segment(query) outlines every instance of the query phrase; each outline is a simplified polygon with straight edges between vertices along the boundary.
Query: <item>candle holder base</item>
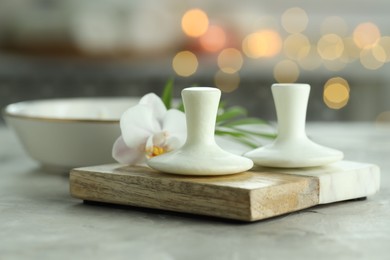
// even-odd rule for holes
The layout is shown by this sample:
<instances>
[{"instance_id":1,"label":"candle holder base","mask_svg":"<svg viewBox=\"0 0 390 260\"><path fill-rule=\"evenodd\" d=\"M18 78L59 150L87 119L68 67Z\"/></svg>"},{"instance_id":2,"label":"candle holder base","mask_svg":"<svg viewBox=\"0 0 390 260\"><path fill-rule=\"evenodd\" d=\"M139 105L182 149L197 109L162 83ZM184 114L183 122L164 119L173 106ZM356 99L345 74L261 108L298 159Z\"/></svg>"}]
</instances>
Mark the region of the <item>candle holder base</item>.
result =
<instances>
[{"instance_id":1,"label":"candle holder base","mask_svg":"<svg viewBox=\"0 0 390 260\"><path fill-rule=\"evenodd\" d=\"M245 156L251 159L255 164L268 167L289 168L316 167L339 161L343 158L343 152L326 147L325 147L315 143L308 139L304 141L285 143L276 141L273 143L256 149L246 153Z\"/></svg>"},{"instance_id":2,"label":"candle holder base","mask_svg":"<svg viewBox=\"0 0 390 260\"><path fill-rule=\"evenodd\" d=\"M215 145L210 146L198 147L184 147L178 150L158 156L148 160L147 164L152 168L163 172L184 175L200 175L204 176L223 175L227 175L246 171L252 167L253 163L250 159L235 155L225 151Z\"/></svg>"}]
</instances>

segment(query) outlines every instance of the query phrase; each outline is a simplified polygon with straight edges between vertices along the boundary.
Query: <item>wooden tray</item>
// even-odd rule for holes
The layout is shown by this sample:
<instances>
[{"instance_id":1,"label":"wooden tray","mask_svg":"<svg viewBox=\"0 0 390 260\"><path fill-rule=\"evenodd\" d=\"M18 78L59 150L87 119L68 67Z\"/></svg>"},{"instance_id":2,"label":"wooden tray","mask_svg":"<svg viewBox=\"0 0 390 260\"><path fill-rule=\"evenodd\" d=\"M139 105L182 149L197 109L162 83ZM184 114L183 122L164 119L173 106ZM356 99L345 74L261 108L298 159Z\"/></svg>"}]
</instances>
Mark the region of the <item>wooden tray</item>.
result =
<instances>
[{"instance_id":1,"label":"wooden tray","mask_svg":"<svg viewBox=\"0 0 390 260\"><path fill-rule=\"evenodd\" d=\"M212 216L245 221L254 221L268 218L296 211L316 205L365 197L373 194L379 190L380 176L379 169L376 165L344 161L322 167L298 169L255 168L250 171L233 175L214 177L192 177L167 174L142 167L133 167L114 164L80 168L73 169L70 174L70 189L71 195L82 200L144 207Z\"/></svg>"}]
</instances>

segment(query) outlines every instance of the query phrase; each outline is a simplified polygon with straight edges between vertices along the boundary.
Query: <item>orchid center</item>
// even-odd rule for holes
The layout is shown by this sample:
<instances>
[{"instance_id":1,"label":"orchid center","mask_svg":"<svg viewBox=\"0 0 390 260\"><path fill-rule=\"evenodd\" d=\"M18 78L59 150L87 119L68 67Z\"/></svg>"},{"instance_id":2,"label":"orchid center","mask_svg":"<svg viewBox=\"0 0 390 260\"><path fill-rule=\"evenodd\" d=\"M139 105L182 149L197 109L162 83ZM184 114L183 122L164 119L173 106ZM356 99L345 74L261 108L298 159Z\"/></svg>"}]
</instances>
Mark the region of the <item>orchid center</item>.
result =
<instances>
[{"instance_id":1,"label":"orchid center","mask_svg":"<svg viewBox=\"0 0 390 260\"><path fill-rule=\"evenodd\" d=\"M146 157L149 159L154 157L157 156L161 155L169 151L166 146L160 146L154 145L154 146L150 148L145 151L146 153Z\"/></svg>"}]
</instances>

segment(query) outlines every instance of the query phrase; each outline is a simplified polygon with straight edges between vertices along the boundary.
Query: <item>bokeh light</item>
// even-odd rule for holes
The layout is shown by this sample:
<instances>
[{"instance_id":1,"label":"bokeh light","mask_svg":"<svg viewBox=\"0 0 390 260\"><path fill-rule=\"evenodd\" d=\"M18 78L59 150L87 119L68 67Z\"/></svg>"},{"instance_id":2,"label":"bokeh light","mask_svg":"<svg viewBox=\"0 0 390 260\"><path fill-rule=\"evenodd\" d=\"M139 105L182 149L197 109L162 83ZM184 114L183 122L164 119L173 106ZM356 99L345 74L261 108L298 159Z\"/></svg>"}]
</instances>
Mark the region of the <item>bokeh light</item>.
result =
<instances>
[{"instance_id":1,"label":"bokeh light","mask_svg":"<svg viewBox=\"0 0 390 260\"><path fill-rule=\"evenodd\" d=\"M367 50L362 50L360 54L360 62L365 68L370 70L374 70L378 69L384 65L384 60L386 59L378 60L378 59L375 54L374 49L365 49ZM383 55L385 55L383 50L382 56Z\"/></svg>"},{"instance_id":2,"label":"bokeh light","mask_svg":"<svg viewBox=\"0 0 390 260\"><path fill-rule=\"evenodd\" d=\"M295 60L302 59L306 57L309 54L311 46L309 39L304 35L302 34L291 34L284 40L283 49L285 55L289 58Z\"/></svg>"},{"instance_id":3,"label":"bokeh light","mask_svg":"<svg viewBox=\"0 0 390 260\"><path fill-rule=\"evenodd\" d=\"M243 41L242 48L246 56L252 58L269 57L273 57L280 53L282 46L282 41L279 33L273 30L262 30L257 32L249 34Z\"/></svg>"},{"instance_id":4,"label":"bokeh light","mask_svg":"<svg viewBox=\"0 0 390 260\"><path fill-rule=\"evenodd\" d=\"M216 86L223 92L231 92L237 89L239 85L240 81L240 77L238 73L226 73L221 70L219 70L215 75L214 79L215 83Z\"/></svg>"},{"instance_id":5,"label":"bokeh light","mask_svg":"<svg viewBox=\"0 0 390 260\"><path fill-rule=\"evenodd\" d=\"M299 55L298 59L298 63L302 69L309 71L312 71L320 67L322 63L322 61L318 53L316 46L312 45L312 47L311 45L309 51L306 56L300 57Z\"/></svg>"},{"instance_id":6,"label":"bokeh light","mask_svg":"<svg viewBox=\"0 0 390 260\"><path fill-rule=\"evenodd\" d=\"M386 36L381 38L378 44L378 46L381 46L386 56L385 61L385 62L389 62L390 60L390 36Z\"/></svg>"},{"instance_id":7,"label":"bokeh light","mask_svg":"<svg viewBox=\"0 0 390 260\"><path fill-rule=\"evenodd\" d=\"M344 107L348 103L350 95L350 88L348 82L344 79L340 77L335 77L330 79L325 83L324 88L323 95L323 99L325 103L329 108L334 109L340 109Z\"/></svg>"},{"instance_id":8,"label":"bokeh light","mask_svg":"<svg viewBox=\"0 0 390 260\"><path fill-rule=\"evenodd\" d=\"M299 76L300 72L298 65L293 61L289 60L283 60L281 61L275 65L273 73L274 75L275 80L279 83L291 83L296 82Z\"/></svg>"},{"instance_id":9,"label":"bokeh light","mask_svg":"<svg viewBox=\"0 0 390 260\"><path fill-rule=\"evenodd\" d=\"M282 14L281 21L283 28L289 33L300 33L304 31L307 27L309 20L308 16L305 10L299 7L294 7L287 10Z\"/></svg>"},{"instance_id":10,"label":"bokeh light","mask_svg":"<svg viewBox=\"0 0 390 260\"><path fill-rule=\"evenodd\" d=\"M377 61L385 63L387 59L387 55L385 50L384 49L381 45L377 44L371 49L372 53L376 60L379 60Z\"/></svg>"},{"instance_id":11,"label":"bokeh light","mask_svg":"<svg viewBox=\"0 0 390 260\"><path fill-rule=\"evenodd\" d=\"M196 55L189 51L183 51L178 53L177 53L173 59L172 64L173 69L177 74L181 76L186 77L190 76L195 73L198 67L198 60L196 56Z\"/></svg>"},{"instance_id":12,"label":"bokeh light","mask_svg":"<svg viewBox=\"0 0 390 260\"><path fill-rule=\"evenodd\" d=\"M219 26L215 25L211 25L205 33L199 38L200 44L206 51L212 52L216 52L220 50L225 46L226 42L226 34L224 30Z\"/></svg>"},{"instance_id":13,"label":"bokeh light","mask_svg":"<svg viewBox=\"0 0 390 260\"><path fill-rule=\"evenodd\" d=\"M242 55L240 51L234 48L227 48L222 51L218 56L218 65L221 71L225 72L226 73L234 73L238 72L241 68L243 64L243 59Z\"/></svg>"},{"instance_id":14,"label":"bokeh light","mask_svg":"<svg viewBox=\"0 0 390 260\"><path fill-rule=\"evenodd\" d=\"M209 24L209 20L207 15L203 10L199 9L192 9L190 10L189 10L183 15L181 23L182 29L185 34L191 37L198 37L202 35L207 31Z\"/></svg>"},{"instance_id":15,"label":"bokeh light","mask_svg":"<svg viewBox=\"0 0 390 260\"><path fill-rule=\"evenodd\" d=\"M379 29L374 23L368 22L366 23L362 23L360 24L354 29L353 36L354 41L357 46L362 49L372 48L379 41L381 37L381 34Z\"/></svg>"},{"instance_id":16,"label":"bokeh light","mask_svg":"<svg viewBox=\"0 0 390 260\"><path fill-rule=\"evenodd\" d=\"M348 37L343 39L344 47L344 51L343 56L344 62L352 62L360 58L360 54L361 50L359 48L355 43L352 37Z\"/></svg>"},{"instance_id":17,"label":"bokeh light","mask_svg":"<svg viewBox=\"0 0 390 260\"><path fill-rule=\"evenodd\" d=\"M318 52L321 57L326 60L334 60L338 58L340 58L343 53L344 49L344 43L340 36L339 36L335 34L326 34L321 37L317 44L317 46Z\"/></svg>"}]
</instances>

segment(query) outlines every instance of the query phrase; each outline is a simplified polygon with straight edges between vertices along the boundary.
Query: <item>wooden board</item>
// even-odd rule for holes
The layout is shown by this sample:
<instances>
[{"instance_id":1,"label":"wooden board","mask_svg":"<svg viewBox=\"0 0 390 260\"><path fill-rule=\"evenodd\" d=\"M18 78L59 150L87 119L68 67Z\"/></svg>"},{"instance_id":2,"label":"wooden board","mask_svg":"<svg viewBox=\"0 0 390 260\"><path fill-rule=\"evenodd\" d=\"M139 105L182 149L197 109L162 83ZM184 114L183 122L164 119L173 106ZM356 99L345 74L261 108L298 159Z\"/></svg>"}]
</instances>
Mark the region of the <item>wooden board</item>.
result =
<instances>
[{"instance_id":1,"label":"wooden board","mask_svg":"<svg viewBox=\"0 0 390 260\"><path fill-rule=\"evenodd\" d=\"M132 167L115 164L105 165L73 169L70 174L70 191L72 196L83 200L136 206L212 216L245 221L255 221L280 215L310 207L319 204L320 184L320 178L316 176L293 174L269 168L260 168L239 174L215 177L192 177L167 174L143 167Z\"/></svg>"}]
</instances>

